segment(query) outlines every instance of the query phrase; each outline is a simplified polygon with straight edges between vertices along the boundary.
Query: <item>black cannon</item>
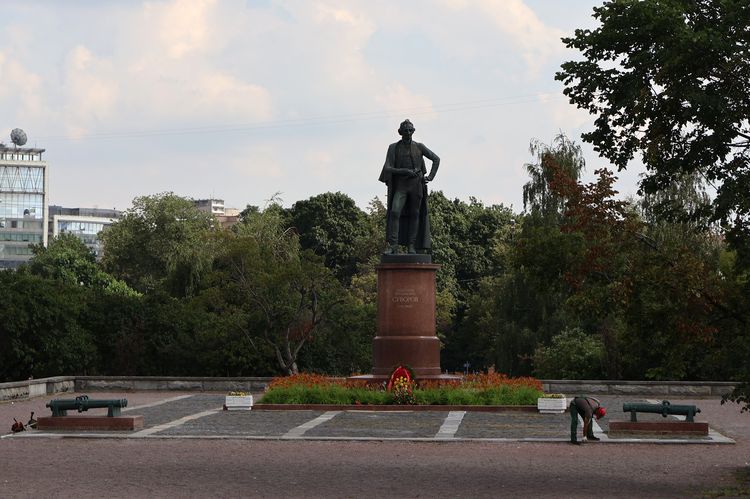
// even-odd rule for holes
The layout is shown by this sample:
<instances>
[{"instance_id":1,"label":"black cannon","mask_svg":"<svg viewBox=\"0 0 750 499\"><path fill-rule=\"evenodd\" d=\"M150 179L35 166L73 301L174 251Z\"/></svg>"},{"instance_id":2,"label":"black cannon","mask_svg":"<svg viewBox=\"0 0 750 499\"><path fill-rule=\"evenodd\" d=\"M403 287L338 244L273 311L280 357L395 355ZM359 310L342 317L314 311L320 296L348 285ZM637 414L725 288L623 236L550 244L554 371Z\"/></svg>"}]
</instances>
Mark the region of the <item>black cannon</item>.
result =
<instances>
[{"instance_id":1,"label":"black cannon","mask_svg":"<svg viewBox=\"0 0 750 499\"><path fill-rule=\"evenodd\" d=\"M686 422L694 422L694 415L702 411L694 405L672 405L669 401L665 400L658 404L634 403L623 403L623 412L631 412L631 422L637 422L636 413L639 412L660 414L665 418L669 415L681 415L686 416Z\"/></svg>"},{"instance_id":2,"label":"black cannon","mask_svg":"<svg viewBox=\"0 0 750 499\"><path fill-rule=\"evenodd\" d=\"M67 416L67 410L76 410L80 413L95 408L108 408L107 417L120 416L121 412L120 409L127 406L127 399L94 400L85 395L81 395L72 400L70 399L58 399L52 400L45 405L52 410L52 416Z\"/></svg>"}]
</instances>

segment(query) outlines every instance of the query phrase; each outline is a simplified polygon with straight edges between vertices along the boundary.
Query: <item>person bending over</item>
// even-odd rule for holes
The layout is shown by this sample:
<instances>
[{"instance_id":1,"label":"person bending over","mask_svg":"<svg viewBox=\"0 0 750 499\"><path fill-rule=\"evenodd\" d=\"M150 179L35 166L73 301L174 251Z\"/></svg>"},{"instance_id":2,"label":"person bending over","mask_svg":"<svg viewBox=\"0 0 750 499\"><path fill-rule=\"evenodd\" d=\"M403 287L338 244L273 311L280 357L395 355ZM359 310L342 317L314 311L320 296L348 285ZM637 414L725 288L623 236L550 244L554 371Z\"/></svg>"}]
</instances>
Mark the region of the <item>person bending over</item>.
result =
<instances>
[{"instance_id":1,"label":"person bending over","mask_svg":"<svg viewBox=\"0 0 750 499\"><path fill-rule=\"evenodd\" d=\"M571 443L576 444L581 444L577 439L578 416L580 415L584 422L582 442L584 442L588 439L594 441L601 440L593 435L593 418L599 419L605 416L606 411L598 399L591 397L575 397L571 402L569 409L571 418Z\"/></svg>"}]
</instances>

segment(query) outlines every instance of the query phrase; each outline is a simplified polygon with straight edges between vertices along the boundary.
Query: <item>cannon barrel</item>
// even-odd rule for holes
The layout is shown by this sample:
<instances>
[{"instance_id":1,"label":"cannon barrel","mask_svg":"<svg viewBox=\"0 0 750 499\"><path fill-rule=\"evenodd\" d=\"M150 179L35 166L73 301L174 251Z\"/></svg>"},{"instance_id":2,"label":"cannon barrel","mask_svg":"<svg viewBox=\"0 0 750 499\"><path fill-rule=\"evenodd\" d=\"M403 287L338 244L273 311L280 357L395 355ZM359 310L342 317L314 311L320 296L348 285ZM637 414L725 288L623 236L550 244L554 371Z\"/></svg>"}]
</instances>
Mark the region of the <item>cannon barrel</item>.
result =
<instances>
[{"instance_id":1,"label":"cannon barrel","mask_svg":"<svg viewBox=\"0 0 750 499\"><path fill-rule=\"evenodd\" d=\"M702 411L694 405L685 405L671 404L669 401L665 400L660 404L636 403L623 403L623 412L631 412L631 422L636 422L636 412L661 414L664 418L670 415L681 415L686 416L686 422L694 422L694 415Z\"/></svg>"},{"instance_id":2,"label":"cannon barrel","mask_svg":"<svg viewBox=\"0 0 750 499\"><path fill-rule=\"evenodd\" d=\"M127 406L127 399L102 399L104 400L91 399L86 395L82 395L72 399L53 399L45 405L52 410L52 416L66 416L68 410L75 410L80 413L90 409L101 408L108 408L107 417L120 416L120 409Z\"/></svg>"}]
</instances>

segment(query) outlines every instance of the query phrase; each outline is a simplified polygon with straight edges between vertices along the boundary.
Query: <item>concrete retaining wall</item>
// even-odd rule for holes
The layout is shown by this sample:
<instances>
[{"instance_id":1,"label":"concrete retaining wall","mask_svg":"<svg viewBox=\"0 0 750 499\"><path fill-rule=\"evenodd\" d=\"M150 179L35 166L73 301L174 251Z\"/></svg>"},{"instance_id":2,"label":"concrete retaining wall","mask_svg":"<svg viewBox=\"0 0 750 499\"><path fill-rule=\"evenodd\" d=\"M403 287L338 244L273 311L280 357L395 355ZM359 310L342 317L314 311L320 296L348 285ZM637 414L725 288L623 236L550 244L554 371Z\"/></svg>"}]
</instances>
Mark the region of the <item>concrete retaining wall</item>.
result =
<instances>
[{"instance_id":1,"label":"concrete retaining wall","mask_svg":"<svg viewBox=\"0 0 750 499\"><path fill-rule=\"evenodd\" d=\"M80 376L75 378L75 387L77 392L92 391L115 391L119 390L136 391L156 390L173 391L220 391L224 392L233 391L258 392L263 391L272 378L268 377L239 377L233 378L203 377L110 377Z\"/></svg>"},{"instance_id":2,"label":"concrete retaining wall","mask_svg":"<svg viewBox=\"0 0 750 499\"><path fill-rule=\"evenodd\" d=\"M543 388L546 393L563 393L567 395L576 395L580 394L593 395L631 395L648 396L711 397L717 397L731 392L737 384L732 382L666 381L613 381L607 380L603 381L597 380L542 380Z\"/></svg>"},{"instance_id":3,"label":"concrete retaining wall","mask_svg":"<svg viewBox=\"0 0 750 499\"><path fill-rule=\"evenodd\" d=\"M66 376L5 383L0 383L0 401L32 398L38 396L75 391L79 392L100 391L143 391L152 390L175 391L211 391L226 392L230 391L263 392L272 378L268 377L238 377L234 378L200 377L132 377ZM657 397L667 396L690 397L718 397L730 392L736 384L731 382L653 381L566 380L542 380L544 391L548 393L563 393L570 396L581 394L592 395L633 395Z\"/></svg>"},{"instance_id":4,"label":"concrete retaining wall","mask_svg":"<svg viewBox=\"0 0 750 499\"><path fill-rule=\"evenodd\" d=\"M68 392L74 391L75 377L69 376L64 377L56 377L28 380L16 382L0 383L0 401L20 399L26 399L50 394Z\"/></svg>"}]
</instances>

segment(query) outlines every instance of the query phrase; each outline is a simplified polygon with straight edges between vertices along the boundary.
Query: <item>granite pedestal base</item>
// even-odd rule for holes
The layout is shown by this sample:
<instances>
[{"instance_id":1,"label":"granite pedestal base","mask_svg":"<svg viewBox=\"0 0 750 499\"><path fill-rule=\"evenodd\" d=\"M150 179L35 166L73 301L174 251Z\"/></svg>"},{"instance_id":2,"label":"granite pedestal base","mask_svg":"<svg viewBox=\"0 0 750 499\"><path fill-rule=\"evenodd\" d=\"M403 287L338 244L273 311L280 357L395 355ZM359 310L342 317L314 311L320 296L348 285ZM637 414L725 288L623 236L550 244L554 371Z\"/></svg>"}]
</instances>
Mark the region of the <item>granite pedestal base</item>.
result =
<instances>
[{"instance_id":1,"label":"granite pedestal base","mask_svg":"<svg viewBox=\"0 0 750 499\"><path fill-rule=\"evenodd\" d=\"M50 417L39 417L37 421L37 430L76 430L99 431L131 431L143 429L144 424L144 420L143 416L117 416L113 417L103 416L54 416Z\"/></svg>"},{"instance_id":2,"label":"granite pedestal base","mask_svg":"<svg viewBox=\"0 0 750 499\"><path fill-rule=\"evenodd\" d=\"M702 422L686 422L678 421L656 422L637 422L613 421L609 423L609 432L614 433L635 434L639 433L668 434L708 435L709 428L708 423Z\"/></svg>"},{"instance_id":3,"label":"granite pedestal base","mask_svg":"<svg viewBox=\"0 0 750 499\"><path fill-rule=\"evenodd\" d=\"M435 289L435 275L440 266L431 263L430 255L397 255L384 255L377 267L378 283L378 301L377 334L373 341L373 371L371 375L356 376L352 379L380 382L387 380L395 368L400 365L409 366L417 380L440 379L458 380L460 377L441 374L440 361L440 342L435 333L436 320Z\"/></svg>"}]
</instances>

